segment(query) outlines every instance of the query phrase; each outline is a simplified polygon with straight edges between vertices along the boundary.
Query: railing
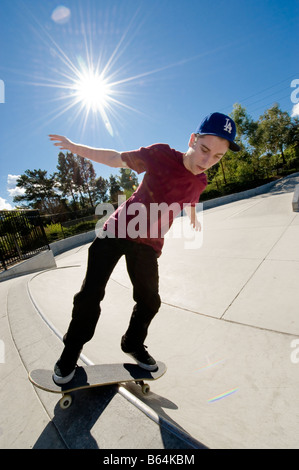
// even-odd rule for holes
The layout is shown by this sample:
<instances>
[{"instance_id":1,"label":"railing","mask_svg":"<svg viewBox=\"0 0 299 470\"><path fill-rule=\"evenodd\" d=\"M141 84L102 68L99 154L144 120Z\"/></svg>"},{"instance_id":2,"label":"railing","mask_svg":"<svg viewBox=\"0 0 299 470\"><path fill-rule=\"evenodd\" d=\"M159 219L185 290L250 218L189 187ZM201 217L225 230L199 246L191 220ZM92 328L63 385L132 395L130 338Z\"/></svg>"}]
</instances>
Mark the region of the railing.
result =
<instances>
[{"instance_id":1,"label":"railing","mask_svg":"<svg viewBox=\"0 0 299 470\"><path fill-rule=\"evenodd\" d=\"M12 265L18 262L29 258L41 251L49 249L47 238L44 230L40 216L38 211L29 210L16 210L12 211L0 211L0 258L1 268L6 270L8 266Z\"/></svg>"}]
</instances>

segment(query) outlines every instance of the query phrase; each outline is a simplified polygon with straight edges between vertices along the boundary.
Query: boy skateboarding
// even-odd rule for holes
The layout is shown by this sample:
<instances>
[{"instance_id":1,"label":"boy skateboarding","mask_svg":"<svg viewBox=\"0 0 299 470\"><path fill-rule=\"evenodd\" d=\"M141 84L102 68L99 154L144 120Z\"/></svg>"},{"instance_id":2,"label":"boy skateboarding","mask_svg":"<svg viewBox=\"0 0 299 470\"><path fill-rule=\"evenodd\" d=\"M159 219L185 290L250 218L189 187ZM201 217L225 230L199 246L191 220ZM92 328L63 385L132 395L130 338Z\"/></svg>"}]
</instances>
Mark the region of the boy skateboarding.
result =
<instances>
[{"instance_id":1,"label":"boy skateboarding","mask_svg":"<svg viewBox=\"0 0 299 470\"><path fill-rule=\"evenodd\" d=\"M230 117L220 113L212 113L204 118L195 133L191 134L187 152L183 154L164 144L155 144L149 147L127 152L118 152L114 150L92 148L73 143L65 137L57 135L49 135L50 139L60 148L102 164L117 168L129 168L140 174L145 172L143 180L132 196L119 207L107 220L102 231L90 246L89 251L86 275L80 291L75 295L71 322L64 338L64 349L54 368L54 381L59 384L66 384L73 378L77 361L84 344L92 338L101 312L100 303L104 297L106 285L115 266L121 257L125 255L127 268L133 287L133 296L135 303L128 328L121 340L121 349L134 359L140 367L152 371L157 368L156 360L149 354L144 343L150 323L158 311L161 303L158 282L158 266L157 259L161 254L165 234L180 211L185 208L195 230L200 230L200 225L196 217L195 207L208 182L204 172L220 161L228 149L236 152L241 149L234 141L236 133L235 123ZM137 210L139 212L138 225L134 219ZM164 210L152 210L158 206Z\"/></svg>"}]
</instances>

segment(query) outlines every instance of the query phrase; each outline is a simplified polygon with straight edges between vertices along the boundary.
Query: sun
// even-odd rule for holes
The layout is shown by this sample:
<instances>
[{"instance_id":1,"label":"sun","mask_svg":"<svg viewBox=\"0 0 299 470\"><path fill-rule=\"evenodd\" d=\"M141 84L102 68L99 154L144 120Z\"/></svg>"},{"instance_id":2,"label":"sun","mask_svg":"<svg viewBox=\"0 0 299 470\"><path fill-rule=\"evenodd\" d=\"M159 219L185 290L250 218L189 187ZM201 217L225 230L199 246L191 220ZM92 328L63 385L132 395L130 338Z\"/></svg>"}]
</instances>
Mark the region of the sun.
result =
<instances>
[{"instance_id":1,"label":"sun","mask_svg":"<svg viewBox=\"0 0 299 470\"><path fill-rule=\"evenodd\" d=\"M79 108L81 111L85 111L85 123L91 111L95 116L99 113L105 126L112 137L114 133L107 112L107 111L111 110L111 103L115 103L115 90L113 90L113 84L109 78L104 76L105 70L101 72L98 69L94 70L93 65L85 66L83 60L80 60L80 69L75 69L75 73L76 77L72 79L72 90L71 97L74 104L79 104Z\"/></svg>"},{"instance_id":2,"label":"sun","mask_svg":"<svg viewBox=\"0 0 299 470\"><path fill-rule=\"evenodd\" d=\"M88 70L80 75L73 85L74 95L75 99L89 112L90 110L94 112L102 112L107 107L111 90L108 82L104 79L102 75L92 70Z\"/></svg>"},{"instance_id":3,"label":"sun","mask_svg":"<svg viewBox=\"0 0 299 470\"><path fill-rule=\"evenodd\" d=\"M142 23L139 19L140 13L140 7L125 24L125 28L109 54L111 46L110 42L106 44L105 37L100 33L101 27L97 28L96 21L90 21L90 13L87 19L80 9L78 13L81 17L80 42L68 41L67 48L72 45L69 51L64 50L44 26L33 16L35 22L37 26L33 28L38 38L42 40L51 55L48 74L44 66L40 76L25 83L32 85L57 90L50 100L57 103L47 114L47 125L68 112L67 122L72 126L78 119L80 122L79 126L82 136L90 123L93 128L104 127L112 137L119 135L117 126L122 126L125 121L123 112L129 112L146 118L147 114L133 105L136 95L136 87L145 86L145 78L171 68L180 66L199 57L184 58L178 62L164 65L146 71L132 72L131 63L135 63L134 57L130 57L127 62L123 61L124 55ZM70 18L70 9L59 8L52 14L52 19L56 24ZM100 41L104 45L95 57L93 53ZM72 13L73 20L77 13L75 7ZM77 40L75 34L71 37ZM72 25L69 29L72 33ZM132 36L128 35L133 31ZM40 63L44 64L42 59Z\"/></svg>"}]
</instances>

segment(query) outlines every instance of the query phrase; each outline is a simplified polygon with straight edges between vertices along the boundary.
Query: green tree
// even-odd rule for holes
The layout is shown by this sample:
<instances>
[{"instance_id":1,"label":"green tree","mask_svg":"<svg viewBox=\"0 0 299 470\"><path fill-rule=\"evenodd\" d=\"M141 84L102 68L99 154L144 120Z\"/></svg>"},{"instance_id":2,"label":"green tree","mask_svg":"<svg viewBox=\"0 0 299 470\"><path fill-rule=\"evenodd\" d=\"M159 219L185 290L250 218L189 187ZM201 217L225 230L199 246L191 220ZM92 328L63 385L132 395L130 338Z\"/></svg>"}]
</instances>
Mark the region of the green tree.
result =
<instances>
[{"instance_id":1,"label":"green tree","mask_svg":"<svg viewBox=\"0 0 299 470\"><path fill-rule=\"evenodd\" d=\"M109 184L107 180L100 176L100 177L95 180L95 192L96 200L100 202L105 202L108 200L107 193L109 186Z\"/></svg>"},{"instance_id":2,"label":"green tree","mask_svg":"<svg viewBox=\"0 0 299 470\"><path fill-rule=\"evenodd\" d=\"M284 151L289 143L290 130L292 126L291 122L291 118L287 112L283 112L277 104L275 104L262 115L259 120L259 124L257 132L263 147L264 152L270 152L273 154L280 152L283 164L286 164Z\"/></svg>"},{"instance_id":3,"label":"green tree","mask_svg":"<svg viewBox=\"0 0 299 470\"><path fill-rule=\"evenodd\" d=\"M241 104L235 103L232 116L236 124L237 132L237 141L241 147L241 151L237 153L233 157L236 163L235 168L235 179L240 182L261 179L260 156L262 154L261 145L261 136L258 132L259 124L251 118L251 116L247 113L246 108L241 106Z\"/></svg>"},{"instance_id":4,"label":"green tree","mask_svg":"<svg viewBox=\"0 0 299 470\"><path fill-rule=\"evenodd\" d=\"M122 189L123 189L126 196L126 198L130 197L137 188L138 186L138 179L136 173L130 169L126 168L121 168L120 171L120 175L118 178L119 184Z\"/></svg>"},{"instance_id":5,"label":"green tree","mask_svg":"<svg viewBox=\"0 0 299 470\"><path fill-rule=\"evenodd\" d=\"M63 152L60 152L58 158L58 163L57 167L58 171L55 175L59 188L64 196L71 197L72 199L72 206L75 210L79 210L78 195L80 199L80 204L83 208L87 205L94 207L97 195L96 178L96 174L92 162L80 156L73 155L72 153L67 152L66 156Z\"/></svg>"},{"instance_id":6,"label":"green tree","mask_svg":"<svg viewBox=\"0 0 299 470\"><path fill-rule=\"evenodd\" d=\"M91 207L94 207L95 199L95 184L96 174L93 165L91 161L80 156L77 156L76 159L77 162L78 180L82 189L83 194L87 195L87 198Z\"/></svg>"},{"instance_id":7,"label":"green tree","mask_svg":"<svg viewBox=\"0 0 299 470\"><path fill-rule=\"evenodd\" d=\"M73 182L73 172L74 164L73 159L74 157L72 153L67 152L66 156L63 152L60 152L58 156L58 164L57 166L58 172L55 173L55 178L60 191L61 191L63 196L72 199L72 205L75 211L79 209L77 202L74 180Z\"/></svg>"},{"instance_id":8,"label":"green tree","mask_svg":"<svg viewBox=\"0 0 299 470\"><path fill-rule=\"evenodd\" d=\"M110 201L113 202L117 202L117 199L118 195L122 194L121 189L121 187L119 183L119 179L113 175L110 175L109 179L109 183Z\"/></svg>"},{"instance_id":9,"label":"green tree","mask_svg":"<svg viewBox=\"0 0 299 470\"><path fill-rule=\"evenodd\" d=\"M61 204L59 195L56 190L56 184L54 175L47 176L47 171L41 169L37 170L26 170L25 173L18 178L16 186L24 189L25 193L22 195L16 196L13 201L16 203L22 202L27 202L27 207L40 210L43 213L54 213Z\"/></svg>"},{"instance_id":10,"label":"green tree","mask_svg":"<svg viewBox=\"0 0 299 470\"><path fill-rule=\"evenodd\" d=\"M288 139L287 160L287 164L288 168L290 168L299 169L299 117L295 116L291 121L291 125L289 130Z\"/></svg>"},{"instance_id":11,"label":"green tree","mask_svg":"<svg viewBox=\"0 0 299 470\"><path fill-rule=\"evenodd\" d=\"M244 148L250 151L252 146L255 146L255 136L258 125L248 114L245 107L242 107L240 103L235 103L232 111L231 116L234 120L236 124L236 128L237 132L236 139L237 143L244 149Z\"/></svg>"}]
</instances>

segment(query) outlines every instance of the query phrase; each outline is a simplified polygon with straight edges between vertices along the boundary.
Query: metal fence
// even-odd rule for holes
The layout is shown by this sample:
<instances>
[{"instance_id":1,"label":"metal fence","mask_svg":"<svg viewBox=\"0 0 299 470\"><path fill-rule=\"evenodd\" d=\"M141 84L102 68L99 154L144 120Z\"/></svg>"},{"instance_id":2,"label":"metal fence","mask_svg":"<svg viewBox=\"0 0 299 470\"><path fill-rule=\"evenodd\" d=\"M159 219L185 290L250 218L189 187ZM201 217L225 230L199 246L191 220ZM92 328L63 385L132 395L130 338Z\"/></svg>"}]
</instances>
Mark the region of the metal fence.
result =
<instances>
[{"instance_id":1,"label":"metal fence","mask_svg":"<svg viewBox=\"0 0 299 470\"><path fill-rule=\"evenodd\" d=\"M0 211L0 268L4 269L18 262L29 258L41 251L49 249L47 238L44 230L40 216L38 211L19 210L9 211Z\"/></svg>"}]
</instances>

